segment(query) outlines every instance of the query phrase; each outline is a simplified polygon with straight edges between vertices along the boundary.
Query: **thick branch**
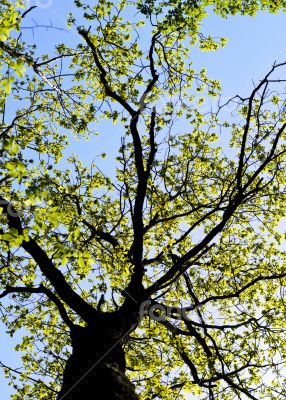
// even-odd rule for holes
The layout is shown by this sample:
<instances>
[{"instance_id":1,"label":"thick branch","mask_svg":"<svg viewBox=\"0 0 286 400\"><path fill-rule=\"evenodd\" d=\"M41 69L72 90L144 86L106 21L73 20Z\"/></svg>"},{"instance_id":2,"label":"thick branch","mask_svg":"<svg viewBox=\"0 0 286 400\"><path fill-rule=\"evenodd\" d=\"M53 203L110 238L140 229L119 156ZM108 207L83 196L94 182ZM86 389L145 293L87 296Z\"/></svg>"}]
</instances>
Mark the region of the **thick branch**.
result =
<instances>
[{"instance_id":1,"label":"thick branch","mask_svg":"<svg viewBox=\"0 0 286 400\"><path fill-rule=\"evenodd\" d=\"M86 321L92 320L97 314L96 310L82 299L71 287L66 281L64 276L55 266L44 250L41 248L33 238L29 237L29 241L24 240L21 246L25 251L32 256L34 260L38 265L41 271L55 289L61 299L82 318ZM0 197L1 206L3 210L2 213L6 215L8 220L8 225L10 229L16 229L19 235L23 234L23 230L20 219L16 211L9 202L1 196Z\"/></svg>"},{"instance_id":2,"label":"thick branch","mask_svg":"<svg viewBox=\"0 0 286 400\"><path fill-rule=\"evenodd\" d=\"M136 114L136 111L117 93L111 89L111 88L106 78L107 73L99 59L98 55L98 51L92 41L89 35L89 32L84 29L78 29L78 32L83 38L92 52L95 63L100 73L100 80L104 87L106 95L112 98L124 107L129 113L133 118Z\"/></svg>"}]
</instances>

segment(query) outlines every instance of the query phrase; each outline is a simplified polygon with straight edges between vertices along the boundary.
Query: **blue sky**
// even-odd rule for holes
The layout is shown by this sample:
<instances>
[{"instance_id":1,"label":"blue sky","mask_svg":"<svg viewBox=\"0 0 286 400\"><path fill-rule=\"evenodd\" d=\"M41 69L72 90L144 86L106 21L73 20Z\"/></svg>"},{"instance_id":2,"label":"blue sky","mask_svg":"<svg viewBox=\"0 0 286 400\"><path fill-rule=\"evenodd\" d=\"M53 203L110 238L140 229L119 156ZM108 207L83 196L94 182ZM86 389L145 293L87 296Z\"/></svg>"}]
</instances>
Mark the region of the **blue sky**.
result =
<instances>
[{"instance_id":1,"label":"blue sky","mask_svg":"<svg viewBox=\"0 0 286 400\"><path fill-rule=\"evenodd\" d=\"M226 47L218 52L204 53L193 51L194 66L198 69L203 66L207 66L208 76L218 79L222 82L224 98L231 97L238 93L243 96L250 92L253 78L257 82L269 68L275 60L279 61L286 60L286 45L285 40L286 22L286 14L272 15L260 13L256 18L245 17L232 17L227 20L212 15L203 22L203 32L229 38L228 43ZM39 45L45 52L52 51L52 42L61 41L68 43L73 43L79 40L75 32L70 31L65 24L66 15L73 3L69 0L38 0L30 3L30 5L38 4L39 8L29 15L23 25L27 26L34 25L33 19L39 24L49 25L51 20L54 26L66 29L67 31L35 29L34 36ZM119 136L114 125L107 141L105 137L97 137L92 140L92 144L84 142L72 142L72 151L80 153L82 159L87 163L95 156L107 150L111 151L116 149ZM7 364L17 367L17 358L12 348L19 339L11 339L5 332L5 328L1 326L0 360ZM0 400L8 400L11 391L3 378L0 371ZM108 160L103 161L105 168L109 169ZM25 34L33 36L27 30Z\"/></svg>"}]
</instances>

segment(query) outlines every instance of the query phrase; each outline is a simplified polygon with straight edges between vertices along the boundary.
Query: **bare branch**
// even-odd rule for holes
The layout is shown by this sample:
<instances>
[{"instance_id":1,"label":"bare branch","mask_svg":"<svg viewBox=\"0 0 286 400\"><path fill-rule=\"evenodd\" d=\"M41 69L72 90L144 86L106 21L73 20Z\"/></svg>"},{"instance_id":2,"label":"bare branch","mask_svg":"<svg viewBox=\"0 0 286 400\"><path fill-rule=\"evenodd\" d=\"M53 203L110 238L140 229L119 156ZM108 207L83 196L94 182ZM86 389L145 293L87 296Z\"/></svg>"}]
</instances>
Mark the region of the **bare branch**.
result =
<instances>
[{"instance_id":1,"label":"bare branch","mask_svg":"<svg viewBox=\"0 0 286 400\"><path fill-rule=\"evenodd\" d=\"M41 293L46 295L57 307L59 311L61 317L66 324L69 328L73 328L75 326L68 316L66 309L56 295L49 289L42 285L36 288L34 287L15 287L7 286L5 290L5 291L0 294L0 298L2 298L12 293Z\"/></svg>"}]
</instances>

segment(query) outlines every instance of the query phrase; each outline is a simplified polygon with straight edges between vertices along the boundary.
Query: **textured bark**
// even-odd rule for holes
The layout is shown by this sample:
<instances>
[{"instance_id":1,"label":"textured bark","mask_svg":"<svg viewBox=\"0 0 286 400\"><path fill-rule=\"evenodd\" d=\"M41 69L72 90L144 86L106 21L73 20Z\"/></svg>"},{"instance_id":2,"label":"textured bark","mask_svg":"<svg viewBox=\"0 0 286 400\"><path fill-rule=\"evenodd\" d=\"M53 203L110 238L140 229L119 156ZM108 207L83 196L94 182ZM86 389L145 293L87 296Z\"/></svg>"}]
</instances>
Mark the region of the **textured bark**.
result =
<instances>
[{"instance_id":1,"label":"textured bark","mask_svg":"<svg viewBox=\"0 0 286 400\"><path fill-rule=\"evenodd\" d=\"M138 400L134 387L125 374L125 357L122 345L118 340L117 335L111 335L109 329L98 329L76 327L71 333L73 351L72 354L67 362L64 374L62 389L56 400L81 400L85 399L96 400Z\"/></svg>"}]
</instances>

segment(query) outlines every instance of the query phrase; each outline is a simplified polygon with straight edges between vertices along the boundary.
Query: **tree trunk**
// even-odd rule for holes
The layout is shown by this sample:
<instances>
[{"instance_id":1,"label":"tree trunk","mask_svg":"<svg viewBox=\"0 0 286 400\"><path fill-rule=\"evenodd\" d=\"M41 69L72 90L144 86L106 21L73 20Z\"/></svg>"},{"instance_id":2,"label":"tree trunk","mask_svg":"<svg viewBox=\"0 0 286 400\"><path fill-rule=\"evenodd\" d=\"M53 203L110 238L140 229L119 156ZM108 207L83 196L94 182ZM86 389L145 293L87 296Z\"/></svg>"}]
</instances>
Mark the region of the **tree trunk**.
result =
<instances>
[{"instance_id":1,"label":"tree trunk","mask_svg":"<svg viewBox=\"0 0 286 400\"><path fill-rule=\"evenodd\" d=\"M86 399L93 400L138 400L134 387L125 374L125 356L118 335L110 335L110 330L100 328L100 333L97 325L97 329L77 327L71 331L72 345L73 351L68 361L64 372L62 388L56 400L82 400Z\"/></svg>"}]
</instances>

